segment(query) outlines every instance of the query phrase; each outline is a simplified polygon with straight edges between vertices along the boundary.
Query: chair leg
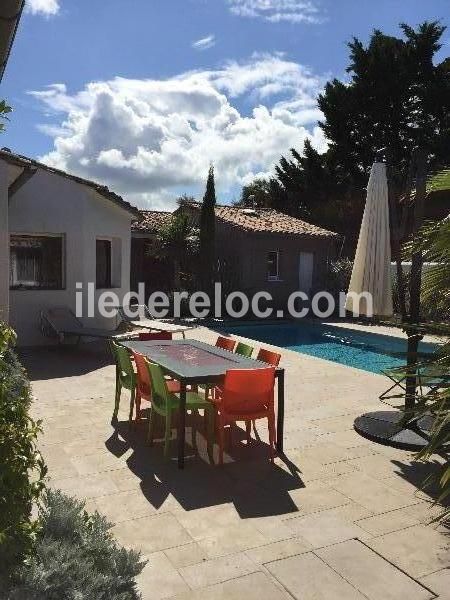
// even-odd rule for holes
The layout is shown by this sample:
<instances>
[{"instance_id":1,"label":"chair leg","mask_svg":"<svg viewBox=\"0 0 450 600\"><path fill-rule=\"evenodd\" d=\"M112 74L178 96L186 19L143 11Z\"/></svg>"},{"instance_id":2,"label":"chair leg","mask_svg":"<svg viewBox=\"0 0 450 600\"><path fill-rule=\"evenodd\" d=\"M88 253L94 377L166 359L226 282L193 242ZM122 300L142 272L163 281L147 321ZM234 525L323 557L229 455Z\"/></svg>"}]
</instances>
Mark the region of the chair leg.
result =
<instances>
[{"instance_id":1,"label":"chair leg","mask_svg":"<svg viewBox=\"0 0 450 600\"><path fill-rule=\"evenodd\" d=\"M270 448L269 453L270 451L270 461L272 464L274 463L275 449L276 438L275 419L274 413L273 412L268 415L269 444Z\"/></svg>"},{"instance_id":2,"label":"chair leg","mask_svg":"<svg viewBox=\"0 0 450 600\"><path fill-rule=\"evenodd\" d=\"M156 414L153 408L154 407L150 407L149 420L148 432L147 437L147 441L150 447L153 446L154 431Z\"/></svg>"},{"instance_id":3,"label":"chair leg","mask_svg":"<svg viewBox=\"0 0 450 600\"><path fill-rule=\"evenodd\" d=\"M115 404L112 419L113 421L117 420L121 394L121 386L119 378L116 375L116 383L115 400Z\"/></svg>"},{"instance_id":4,"label":"chair leg","mask_svg":"<svg viewBox=\"0 0 450 600\"><path fill-rule=\"evenodd\" d=\"M233 425L232 423L228 426L227 431L227 438L228 449L231 450L232 448L233 439L233 434L232 427L233 429Z\"/></svg>"},{"instance_id":5,"label":"chair leg","mask_svg":"<svg viewBox=\"0 0 450 600\"><path fill-rule=\"evenodd\" d=\"M136 422L140 421L142 417L141 416L141 396L139 390L139 389L136 390L135 399L135 416Z\"/></svg>"},{"instance_id":6,"label":"chair leg","mask_svg":"<svg viewBox=\"0 0 450 600\"><path fill-rule=\"evenodd\" d=\"M213 454L214 446L214 441L215 419L215 412L213 408L211 409L205 409L204 415L206 426L207 434L207 451L210 463L210 464L214 465L214 452Z\"/></svg>"},{"instance_id":7,"label":"chair leg","mask_svg":"<svg viewBox=\"0 0 450 600\"><path fill-rule=\"evenodd\" d=\"M251 431L252 421L246 421L245 426L246 424L246 435L247 445L250 445L251 443Z\"/></svg>"},{"instance_id":8,"label":"chair leg","mask_svg":"<svg viewBox=\"0 0 450 600\"><path fill-rule=\"evenodd\" d=\"M130 393L130 402L129 421L129 430L131 430L133 421L133 413L135 401L135 396L136 392L134 388L133 387Z\"/></svg>"},{"instance_id":9,"label":"chair leg","mask_svg":"<svg viewBox=\"0 0 450 600\"><path fill-rule=\"evenodd\" d=\"M165 417L165 429L164 450L164 457L167 458L169 454L170 447L171 433L171 413L172 412L168 411Z\"/></svg>"},{"instance_id":10,"label":"chair leg","mask_svg":"<svg viewBox=\"0 0 450 600\"><path fill-rule=\"evenodd\" d=\"M261 439L256 427L256 420L255 420L253 421L252 421L254 436L256 440L260 442L261 440Z\"/></svg>"},{"instance_id":11,"label":"chair leg","mask_svg":"<svg viewBox=\"0 0 450 600\"><path fill-rule=\"evenodd\" d=\"M197 416L199 415L198 410L192 410L191 419L192 444L195 454L198 454L197 439Z\"/></svg>"},{"instance_id":12,"label":"chair leg","mask_svg":"<svg viewBox=\"0 0 450 600\"><path fill-rule=\"evenodd\" d=\"M225 440L224 439L224 435L225 431L224 424L220 418L220 416L219 415L218 424L218 432L219 454L219 465L223 467L224 444Z\"/></svg>"}]
</instances>

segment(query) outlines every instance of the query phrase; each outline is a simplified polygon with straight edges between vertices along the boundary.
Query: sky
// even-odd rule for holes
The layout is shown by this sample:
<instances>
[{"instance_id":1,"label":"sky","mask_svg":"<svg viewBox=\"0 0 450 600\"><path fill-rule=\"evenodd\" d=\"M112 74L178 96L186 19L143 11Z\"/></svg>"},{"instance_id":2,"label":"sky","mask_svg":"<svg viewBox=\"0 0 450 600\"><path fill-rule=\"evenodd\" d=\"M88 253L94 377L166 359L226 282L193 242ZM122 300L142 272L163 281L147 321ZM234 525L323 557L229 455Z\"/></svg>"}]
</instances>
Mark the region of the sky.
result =
<instances>
[{"instance_id":1,"label":"sky","mask_svg":"<svg viewBox=\"0 0 450 600\"><path fill-rule=\"evenodd\" d=\"M321 114L317 107L317 96L330 78L348 79L348 43L354 35L366 43L374 29L398 36L401 21L414 26L423 21L440 19L444 25L450 25L450 0L127 0L28 0L0 90L0 98L5 98L14 109L0 144L20 153L106 185L140 208L174 209L177 197L184 193L202 197L209 165L214 163L218 203L228 203L239 198L241 187L257 177L269 177L281 155L286 155L291 147L301 149L307 136L319 151L325 151L328 145L318 124ZM450 30L437 59L450 55Z\"/></svg>"}]
</instances>

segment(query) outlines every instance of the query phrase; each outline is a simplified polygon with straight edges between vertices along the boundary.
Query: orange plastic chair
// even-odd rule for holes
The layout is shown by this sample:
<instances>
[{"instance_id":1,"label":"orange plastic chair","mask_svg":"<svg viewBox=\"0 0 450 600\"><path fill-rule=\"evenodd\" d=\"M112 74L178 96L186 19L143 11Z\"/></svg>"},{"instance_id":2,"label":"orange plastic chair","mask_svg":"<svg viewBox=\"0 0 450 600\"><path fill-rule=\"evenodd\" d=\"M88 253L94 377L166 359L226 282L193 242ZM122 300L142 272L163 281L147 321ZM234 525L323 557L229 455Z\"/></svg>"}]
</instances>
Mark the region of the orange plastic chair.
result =
<instances>
[{"instance_id":1,"label":"orange plastic chair","mask_svg":"<svg viewBox=\"0 0 450 600\"><path fill-rule=\"evenodd\" d=\"M216 342L215 346L223 349L226 350L233 352L236 345L236 341L232 339L219 336Z\"/></svg>"},{"instance_id":2,"label":"orange plastic chair","mask_svg":"<svg viewBox=\"0 0 450 600\"><path fill-rule=\"evenodd\" d=\"M281 354L276 353L267 349L261 348L258 353L257 358L260 361L276 367L278 366L281 359Z\"/></svg>"},{"instance_id":3,"label":"orange plastic chair","mask_svg":"<svg viewBox=\"0 0 450 600\"><path fill-rule=\"evenodd\" d=\"M270 453L270 461L274 461L276 435L274 401L275 367L251 370L245 369L227 370L220 399L212 399L217 409L217 422L219 450L219 464L223 465L225 427L239 421L244 421L246 425L258 419L264 418L268 419Z\"/></svg>"},{"instance_id":4,"label":"orange plastic chair","mask_svg":"<svg viewBox=\"0 0 450 600\"><path fill-rule=\"evenodd\" d=\"M135 412L137 421L141 420L141 400L145 400L151 403L151 384L149 372L147 364L147 359L141 354L133 351L133 355L135 362L137 379L135 399ZM166 381L168 389L171 393L180 393L180 383L175 380L168 380Z\"/></svg>"},{"instance_id":5,"label":"orange plastic chair","mask_svg":"<svg viewBox=\"0 0 450 600\"><path fill-rule=\"evenodd\" d=\"M172 333L165 331L159 331L157 332L145 332L139 333L139 341L147 341L168 340L172 340Z\"/></svg>"}]
</instances>

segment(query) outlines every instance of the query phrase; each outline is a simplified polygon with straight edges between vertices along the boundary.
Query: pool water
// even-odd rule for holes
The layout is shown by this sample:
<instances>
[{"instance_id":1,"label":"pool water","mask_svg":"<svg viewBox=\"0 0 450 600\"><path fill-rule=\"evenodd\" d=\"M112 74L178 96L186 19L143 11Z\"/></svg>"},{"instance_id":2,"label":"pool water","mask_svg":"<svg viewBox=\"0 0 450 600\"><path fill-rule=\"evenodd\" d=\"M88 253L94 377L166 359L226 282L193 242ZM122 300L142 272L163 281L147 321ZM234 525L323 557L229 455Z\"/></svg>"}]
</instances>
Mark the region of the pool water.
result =
<instances>
[{"instance_id":1,"label":"pool water","mask_svg":"<svg viewBox=\"0 0 450 600\"><path fill-rule=\"evenodd\" d=\"M380 373L384 370L406 364L406 337L401 338L328 325L306 322L294 323L232 324L223 327L223 331L249 338L305 354L374 373ZM435 344L420 342L419 351L425 355L433 352L436 348Z\"/></svg>"}]
</instances>

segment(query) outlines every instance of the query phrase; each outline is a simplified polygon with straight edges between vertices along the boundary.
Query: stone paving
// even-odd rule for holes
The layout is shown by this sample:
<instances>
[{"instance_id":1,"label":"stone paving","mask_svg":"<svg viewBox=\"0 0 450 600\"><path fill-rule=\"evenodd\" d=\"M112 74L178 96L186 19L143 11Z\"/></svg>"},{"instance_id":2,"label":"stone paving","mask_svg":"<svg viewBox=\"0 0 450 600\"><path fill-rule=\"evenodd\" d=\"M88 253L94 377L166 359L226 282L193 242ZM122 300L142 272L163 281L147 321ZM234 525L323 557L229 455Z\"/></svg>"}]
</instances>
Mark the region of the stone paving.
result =
<instances>
[{"instance_id":1,"label":"stone paving","mask_svg":"<svg viewBox=\"0 0 450 600\"><path fill-rule=\"evenodd\" d=\"M260 440L247 447L243 430L235 427L224 468L209 466L202 437L198 435L199 455L193 455L189 429L186 470L177 470L175 430L171 459L164 462L160 443L150 449L145 443L145 423L130 435L127 425L128 392L124 392L117 430L110 425L114 392L114 367L104 349L91 345L77 349L46 349L23 354L23 359L33 383L35 416L43 419L44 434L39 445L48 464L51 485L86 500L89 510L97 510L114 523L114 536L125 546L140 549L149 562L138 580L144 600L171 598L187 600L243 599L250 600L351 600L450 599L448 530L429 522L438 509L431 506L432 489L425 493L417 488L434 467L413 463L411 453L373 444L353 432L353 419L365 411L380 410L378 396L386 386L385 378L283 349L283 365L286 369L286 458L269 465L266 426L262 421L256 425ZM217 333L198 327L189 336L213 343Z\"/></svg>"}]
</instances>

